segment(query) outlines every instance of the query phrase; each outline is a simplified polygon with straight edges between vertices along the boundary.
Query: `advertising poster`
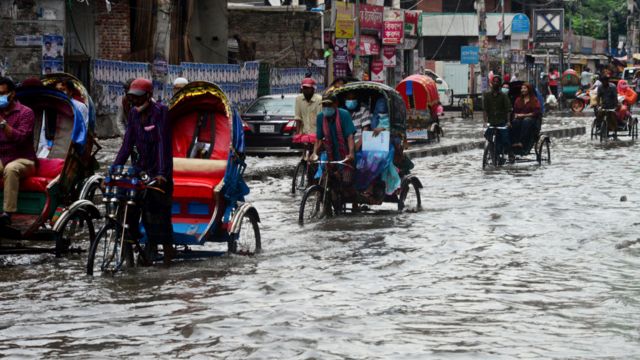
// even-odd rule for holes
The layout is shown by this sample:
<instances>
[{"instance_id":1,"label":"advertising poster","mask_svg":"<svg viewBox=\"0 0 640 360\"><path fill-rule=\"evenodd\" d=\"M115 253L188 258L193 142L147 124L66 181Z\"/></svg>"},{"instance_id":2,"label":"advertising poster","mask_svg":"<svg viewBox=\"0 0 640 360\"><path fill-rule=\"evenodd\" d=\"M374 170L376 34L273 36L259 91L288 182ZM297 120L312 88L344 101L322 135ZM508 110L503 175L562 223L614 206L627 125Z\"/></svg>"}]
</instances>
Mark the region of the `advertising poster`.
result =
<instances>
[{"instance_id":1,"label":"advertising poster","mask_svg":"<svg viewBox=\"0 0 640 360\"><path fill-rule=\"evenodd\" d=\"M64 37L61 35L44 35L42 38L42 56L43 60L63 60L64 44Z\"/></svg>"},{"instance_id":2,"label":"advertising poster","mask_svg":"<svg viewBox=\"0 0 640 360\"><path fill-rule=\"evenodd\" d=\"M359 55L363 56L378 55L380 54L380 46L378 40L375 36L369 35L361 35L360 47L360 51ZM349 54L355 55L356 41L355 39L350 39L348 42L348 46Z\"/></svg>"},{"instance_id":3,"label":"advertising poster","mask_svg":"<svg viewBox=\"0 0 640 360\"><path fill-rule=\"evenodd\" d=\"M418 35L418 26L419 20L421 16L421 11L417 10L404 10L404 30L405 36L409 36L414 37Z\"/></svg>"},{"instance_id":4,"label":"advertising poster","mask_svg":"<svg viewBox=\"0 0 640 360\"><path fill-rule=\"evenodd\" d=\"M336 39L350 39L354 37L355 28L354 15L354 6L355 5L340 1L336 1L335 5L336 7L336 26L335 35Z\"/></svg>"},{"instance_id":5,"label":"advertising poster","mask_svg":"<svg viewBox=\"0 0 640 360\"><path fill-rule=\"evenodd\" d=\"M384 67L392 67L396 66L396 47L394 46L385 45L382 48L383 57L382 55L383 63Z\"/></svg>"},{"instance_id":6,"label":"advertising poster","mask_svg":"<svg viewBox=\"0 0 640 360\"><path fill-rule=\"evenodd\" d=\"M371 81L384 83L385 79L384 66L383 61L379 59L376 59L371 61Z\"/></svg>"},{"instance_id":7,"label":"advertising poster","mask_svg":"<svg viewBox=\"0 0 640 360\"><path fill-rule=\"evenodd\" d=\"M397 45L402 44L404 37L404 19L403 10L397 9L384 9L384 17L382 37L382 45Z\"/></svg>"},{"instance_id":8,"label":"advertising poster","mask_svg":"<svg viewBox=\"0 0 640 360\"><path fill-rule=\"evenodd\" d=\"M360 30L369 30L380 31L382 30L384 11L384 7L375 5L361 4L360 7Z\"/></svg>"}]
</instances>

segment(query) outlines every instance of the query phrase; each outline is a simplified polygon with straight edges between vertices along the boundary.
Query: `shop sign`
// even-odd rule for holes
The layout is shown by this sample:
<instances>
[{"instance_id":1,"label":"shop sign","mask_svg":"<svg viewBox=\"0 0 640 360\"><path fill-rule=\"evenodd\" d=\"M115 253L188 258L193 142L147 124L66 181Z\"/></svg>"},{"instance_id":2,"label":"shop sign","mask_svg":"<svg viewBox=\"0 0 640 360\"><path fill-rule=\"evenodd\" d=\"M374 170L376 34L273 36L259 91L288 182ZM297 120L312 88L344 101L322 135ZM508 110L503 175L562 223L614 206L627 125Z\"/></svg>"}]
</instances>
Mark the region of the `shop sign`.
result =
<instances>
[{"instance_id":1,"label":"shop sign","mask_svg":"<svg viewBox=\"0 0 640 360\"><path fill-rule=\"evenodd\" d=\"M360 7L360 30L368 30L381 31L383 24L383 19L384 7L375 5L361 4Z\"/></svg>"},{"instance_id":2,"label":"shop sign","mask_svg":"<svg viewBox=\"0 0 640 360\"><path fill-rule=\"evenodd\" d=\"M347 64L348 62L348 41L345 39L336 39L334 50L334 63L339 64Z\"/></svg>"},{"instance_id":3,"label":"shop sign","mask_svg":"<svg viewBox=\"0 0 640 360\"><path fill-rule=\"evenodd\" d=\"M383 45L397 45L403 43L404 33L404 19L403 10L397 9L393 9L385 8L384 13L384 18L382 40Z\"/></svg>"},{"instance_id":4,"label":"shop sign","mask_svg":"<svg viewBox=\"0 0 640 360\"><path fill-rule=\"evenodd\" d=\"M354 21L354 5L344 2L336 1L336 23L335 37L338 39L349 39L354 37L354 30L355 26Z\"/></svg>"},{"instance_id":5,"label":"shop sign","mask_svg":"<svg viewBox=\"0 0 640 360\"><path fill-rule=\"evenodd\" d=\"M376 59L371 62L371 81L384 83L385 80L384 67L383 61L379 59Z\"/></svg>"},{"instance_id":6,"label":"shop sign","mask_svg":"<svg viewBox=\"0 0 640 360\"><path fill-rule=\"evenodd\" d=\"M396 50L395 46L388 46L386 45L382 47L383 58L382 56L383 62L383 66L386 67L392 67L396 66Z\"/></svg>"},{"instance_id":7,"label":"shop sign","mask_svg":"<svg viewBox=\"0 0 640 360\"><path fill-rule=\"evenodd\" d=\"M404 10L404 30L405 36L418 36L418 24L421 17L421 11L417 10Z\"/></svg>"},{"instance_id":8,"label":"shop sign","mask_svg":"<svg viewBox=\"0 0 640 360\"><path fill-rule=\"evenodd\" d=\"M379 55L380 53L380 46L377 37L369 35L361 35L360 40L361 38L360 45L360 56ZM355 56L356 39L349 39L348 45L350 54Z\"/></svg>"},{"instance_id":9,"label":"shop sign","mask_svg":"<svg viewBox=\"0 0 640 360\"><path fill-rule=\"evenodd\" d=\"M461 49L461 58L460 63L463 64L478 64L479 62L479 47L477 46L462 46Z\"/></svg>"}]
</instances>

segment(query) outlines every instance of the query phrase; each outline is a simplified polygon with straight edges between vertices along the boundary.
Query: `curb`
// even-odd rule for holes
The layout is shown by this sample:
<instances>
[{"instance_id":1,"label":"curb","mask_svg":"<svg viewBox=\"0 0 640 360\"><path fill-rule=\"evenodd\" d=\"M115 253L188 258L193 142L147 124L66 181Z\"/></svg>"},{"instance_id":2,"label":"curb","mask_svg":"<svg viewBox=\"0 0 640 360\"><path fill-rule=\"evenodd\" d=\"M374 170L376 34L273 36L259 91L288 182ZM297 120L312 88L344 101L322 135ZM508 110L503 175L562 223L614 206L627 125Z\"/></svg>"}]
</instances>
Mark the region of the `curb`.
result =
<instances>
[{"instance_id":1,"label":"curb","mask_svg":"<svg viewBox=\"0 0 640 360\"><path fill-rule=\"evenodd\" d=\"M434 156L447 155L465 151L483 148L485 141L484 139L473 140L465 141L458 144L446 145L428 145L408 150L404 153L411 159ZM293 168L290 166L280 166L278 167L266 168L243 174L245 180L261 180L269 177L278 178L282 178L286 176L292 176ZM540 132L552 138L564 138L577 136L586 134L586 126L577 126L579 127L562 128L558 129L546 130Z\"/></svg>"}]
</instances>

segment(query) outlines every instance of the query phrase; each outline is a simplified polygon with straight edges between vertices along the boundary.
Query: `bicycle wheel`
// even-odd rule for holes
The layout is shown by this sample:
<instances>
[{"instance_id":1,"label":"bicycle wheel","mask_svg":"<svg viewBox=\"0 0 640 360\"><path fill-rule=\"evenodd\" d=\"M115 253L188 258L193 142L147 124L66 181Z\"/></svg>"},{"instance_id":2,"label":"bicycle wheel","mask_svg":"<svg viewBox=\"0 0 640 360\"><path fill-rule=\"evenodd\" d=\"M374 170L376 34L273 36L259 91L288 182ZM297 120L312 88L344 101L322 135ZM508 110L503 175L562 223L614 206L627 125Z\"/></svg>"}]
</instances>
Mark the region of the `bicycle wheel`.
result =
<instances>
[{"instance_id":1,"label":"bicycle wheel","mask_svg":"<svg viewBox=\"0 0 640 360\"><path fill-rule=\"evenodd\" d=\"M252 256L261 252L261 240L258 219L254 213L248 212L247 211L241 219L240 229L236 235L235 240L230 241L228 245L228 252L241 255Z\"/></svg>"},{"instance_id":2,"label":"bicycle wheel","mask_svg":"<svg viewBox=\"0 0 640 360\"><path fill-rule=\"evenodd\" d=\"M599 134L599 138L600 142L602 142L608 139L608 121L606 117L604 121L603 119L600 123Z\"/></svg>"},{"instance_id":3,"label":"bicycle wheel","mask_svg":"<svg viewBox=\"0 0 640 360\"><path fill-rule=\"evenodd\" d=\"M409 212L417 212L421 210L421 197L419 189L417 185L413 182L410 181L403 184L400 194L398 202L398 211L400 212L404 211Z\"/></svg>"},{"instance_id":4,"label":"bicycle wheel","mask_svg":"<svg viewBox=\"0 0 640 360\"><path fill-rule=\"evenodd\" d=\"M484 149L483 156L482 168L484 169L489 166L491 166L495 167L497 164L497 156L494 143L487 141L486 140Z\"/></svg>"},{"instance_id":5,"label":"bicycle wheel","mask_svg":"<svg viewBox=\"0 0 640 360\"><path fill-rule=\"evenodd\" d=\"M301 191L305 189L307 180L308 164L306 161L302 160L297 165L294 171L292 182L291 194L295 194L297 191Z\"/></svg>"},{"instance_id":6,"label":"bicycle wheel","mask_svg":"<svg viewBox=\"0 0 640 360\"><path fill-rule=\"evenodd\" d=\"M123 229L121 224L109 219L99 232L95 239L90 246L87 264L87 274L92 276L95 272L102 273L114 273L122 269L125 264L132 255L131 244L125 241L125 249L122 248L121 243Z\"/></svg>"},{"instance_id":7,"label":"bicycle wheel","mask_svg":"<svg viewBox=\"0 0 640 360\"><path fill-rule=\"evenodd\" d=\"M308 222L314 221L324 217L327 209L324 199L324 192L322 187L318 185L315 185L308 188L305 192L302 199L299 211L299 224L303 225Z\"/></svg>"},{"instance_id":8,"label":"bicycle wheel","mask_svg":"<svg viewBox=\"0 0 640 360\"><path fill-rule=\"evenodd\" d=\"M59 231L56 235L56 256L75 254L81 255L87 252L96 235L94 227L93 220L87 211L81 208L75 211L69 216L64 219Z\"/></svg>"}]
</instances>

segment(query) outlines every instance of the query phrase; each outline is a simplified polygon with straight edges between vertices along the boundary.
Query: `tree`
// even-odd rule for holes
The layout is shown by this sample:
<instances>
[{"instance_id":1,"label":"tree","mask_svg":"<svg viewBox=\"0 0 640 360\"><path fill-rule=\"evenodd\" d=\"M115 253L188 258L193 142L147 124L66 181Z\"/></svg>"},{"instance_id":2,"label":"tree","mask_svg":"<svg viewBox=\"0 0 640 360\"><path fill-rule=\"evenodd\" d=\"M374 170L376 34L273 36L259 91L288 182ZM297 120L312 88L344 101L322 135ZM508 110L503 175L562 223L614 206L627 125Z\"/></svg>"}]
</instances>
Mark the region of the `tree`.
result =
<instances>
[{"instance_id":1,"label":"tree","mask_svg":"<svg viewBox=\"0 0 640 360\"><path fill-rule=\"evenodd\" d=\"M607 20L611 20L612 39L615 41L618 35L626 35L627 0L577 0L570 3L565 3L565 19L567 29L570 21L575 33L579 35L591 36L600 39L607 39Z\"/></svg>"}]
</instances>

